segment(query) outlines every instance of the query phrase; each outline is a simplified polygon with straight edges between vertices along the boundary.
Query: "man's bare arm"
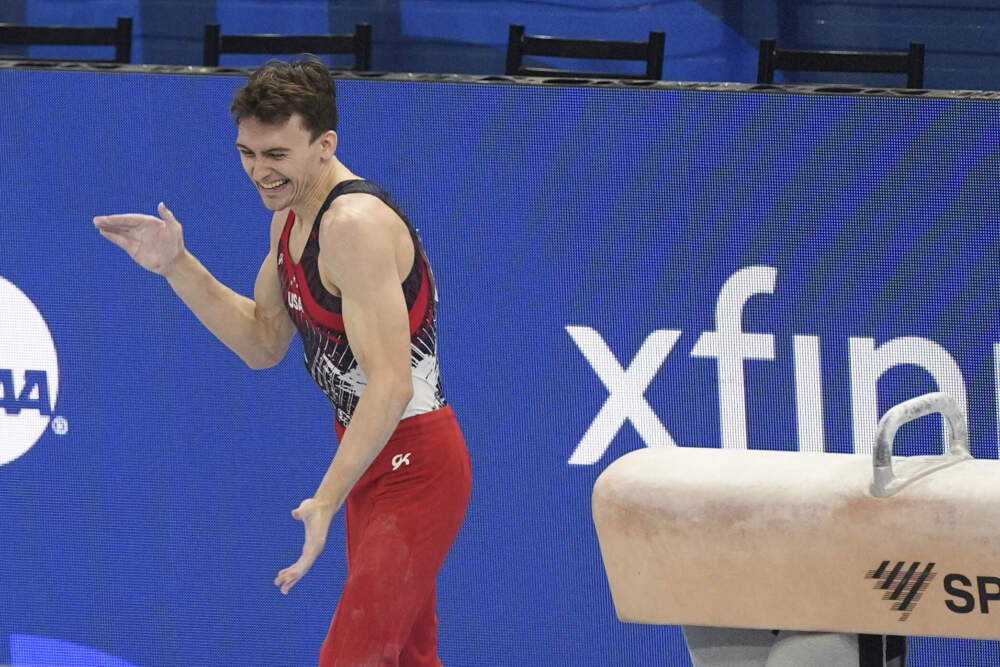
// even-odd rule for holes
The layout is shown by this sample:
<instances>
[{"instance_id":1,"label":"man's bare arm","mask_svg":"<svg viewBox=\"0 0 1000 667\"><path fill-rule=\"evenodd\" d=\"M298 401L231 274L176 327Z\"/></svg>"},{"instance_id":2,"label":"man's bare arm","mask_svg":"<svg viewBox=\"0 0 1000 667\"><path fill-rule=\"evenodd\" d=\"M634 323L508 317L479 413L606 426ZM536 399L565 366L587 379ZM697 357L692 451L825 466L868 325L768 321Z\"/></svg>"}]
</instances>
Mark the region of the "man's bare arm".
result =
<instances>
[{"instance_id":1,"label":"man's bare arm","mask_svg":"<svg viewBox=\"0 0 1000 667\"><path fill-rule=\"evenodd\" d=\"M184 246L181 226L165 205L159 204L160 217L136 214L129 214L94 217L94 224L103 236L123 248L142 266L165 277L176 293L209 330L253 368L264 368L276 364L284 355L294 334L294 326L284 310L275 259L277 240L283 219L278 212L272 221L271 248L258 273L253 299L240 295L217 280Z\"/></svg>"},{"instance_id":2,"label":"man's bare arm","mask_svg":"<svg viewBox=\"0 0 1000 667\"><path fill-rule=\"evenodd\" d=\"M356 483L381 451L398 424L413 394L411 369L409 320L400 277L410 268L401 266L401 257L413 257L399 249L410 240L403 224L385 204L369 202L359 207L350 206L333 213L330 225L325 218L319 239L321 244L320 269L340 288L344 323L352 350L367 379L367 384L337 450L336 454L313 498L305 500L292 514L304 522L306 537L301 556L295 564L279 572L274 582L285 594L306 573L323 549L330 521Z\"/></svg>"},{"instance_id":3,"label":"man's bare arm","mask_svg":"<svg viewBox=\"0 0 1000 667\"><path fill-rule=\"evenodd\" d=\"M315 496L317 500L338 506L382 449L395 429L413 394L410 342L409 319L400 278L410 268L400 269L397 250L400 230L406 230L392 211L379 202L362 207L365 216L348 212L332 229L337 241L326 244L331 247L331 270L341 290L342 308L345 329L355 357L367 379L367 384L338 448L336 456ZM377 215L370 213L367 209L376 209Z\"/></svg>"}]
</instances>

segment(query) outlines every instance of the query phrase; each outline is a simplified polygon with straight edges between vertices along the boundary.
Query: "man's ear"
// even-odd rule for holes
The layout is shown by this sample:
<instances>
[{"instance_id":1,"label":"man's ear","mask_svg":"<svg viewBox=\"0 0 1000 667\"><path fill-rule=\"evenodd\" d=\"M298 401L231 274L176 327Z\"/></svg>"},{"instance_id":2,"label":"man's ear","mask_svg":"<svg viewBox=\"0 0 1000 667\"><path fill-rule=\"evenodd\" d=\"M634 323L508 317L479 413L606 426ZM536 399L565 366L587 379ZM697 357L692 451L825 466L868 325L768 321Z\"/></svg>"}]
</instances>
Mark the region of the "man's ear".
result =
<instances>
[{"instance_id":1,"label":"man's ear","mask_svg":"<svg viewBox=\"0 0 1000 667\"><path fill-rule=\"evenodd\" d=\"M338 143L338 136L336 132L332 130L329 130L320 137L321 145L324 157L331 158L335 156Z\"/></svg>"}]
</instances>

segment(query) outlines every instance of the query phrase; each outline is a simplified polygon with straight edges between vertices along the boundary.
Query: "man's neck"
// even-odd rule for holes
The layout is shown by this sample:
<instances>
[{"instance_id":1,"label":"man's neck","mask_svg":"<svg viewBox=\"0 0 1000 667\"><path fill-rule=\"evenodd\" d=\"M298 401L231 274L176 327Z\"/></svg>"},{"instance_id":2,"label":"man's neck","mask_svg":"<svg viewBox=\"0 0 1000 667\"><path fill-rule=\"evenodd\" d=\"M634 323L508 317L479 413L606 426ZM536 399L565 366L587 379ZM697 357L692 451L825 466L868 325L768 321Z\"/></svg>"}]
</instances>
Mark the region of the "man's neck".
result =
<instances>
[{"instance_id":1,"label":"man's neck","mask_svg":"<svg viewBox=\"0 0 1000 667\"><path fill-rule=\"evenodd\" d=\"M292 206L296 221L296 226L312 226L318 212L332 189L341 182L357 178L345 165L334 157L331 164L306 195L302 202Z\"/></svg>"}]
</instances>

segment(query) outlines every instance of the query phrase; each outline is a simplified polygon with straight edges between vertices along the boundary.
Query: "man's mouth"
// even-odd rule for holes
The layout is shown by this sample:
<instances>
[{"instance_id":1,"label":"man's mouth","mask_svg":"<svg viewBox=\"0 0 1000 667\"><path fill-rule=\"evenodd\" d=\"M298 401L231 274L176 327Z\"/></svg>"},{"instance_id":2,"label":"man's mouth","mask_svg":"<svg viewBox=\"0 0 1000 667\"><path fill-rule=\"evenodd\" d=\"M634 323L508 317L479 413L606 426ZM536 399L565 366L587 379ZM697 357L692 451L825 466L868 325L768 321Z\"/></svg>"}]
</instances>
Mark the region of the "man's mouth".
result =
<instances>
[{"instance_id":1,"label":"man's mouth","mask_svg":"<svg viewBox=\"0 0 1000 667\"><path fill-rule=\"evenodd\" d=\"M283 186L289 182L289 179L281 179L281 180L270 182L272 183L260 183L261 188L265 190L274 190L279 188Z\"/></svg>"}]
</instances>

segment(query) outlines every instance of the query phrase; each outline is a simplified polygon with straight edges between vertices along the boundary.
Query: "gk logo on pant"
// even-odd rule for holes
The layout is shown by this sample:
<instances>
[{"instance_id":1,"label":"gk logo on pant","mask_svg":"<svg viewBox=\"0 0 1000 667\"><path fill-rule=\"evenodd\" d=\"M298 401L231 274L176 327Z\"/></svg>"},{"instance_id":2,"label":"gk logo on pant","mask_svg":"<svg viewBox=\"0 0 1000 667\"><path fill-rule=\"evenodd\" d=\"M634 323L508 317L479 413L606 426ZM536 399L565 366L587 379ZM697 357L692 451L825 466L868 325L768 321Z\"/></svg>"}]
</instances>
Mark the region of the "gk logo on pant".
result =
<instances>
[{"instance_id":1,"label":"gk logo on pant","mask_svg":"<svg viewBox=\"0 0 1000 667\"><path fill-rule=\"evenodd\" d=\"M0 277L0 353L0 465L4 465L26 453L36 443L50 423L56 403L59 386L58 364L54 343L44 319L30 299L13 284Z\"/></svg>"},{"instance_id":2,"label":"gk logo on pant","mask_svg":"<svg viewBox=\"0 0 1000 667\"><path fill-rule=\"evenodd\" d=\"M392 468L394 471L404 464L408 466L410 462L409 458L411 453L409 452L403 454L398 454L393 457L392 462Z\"/></svg>"}]
</instances>

